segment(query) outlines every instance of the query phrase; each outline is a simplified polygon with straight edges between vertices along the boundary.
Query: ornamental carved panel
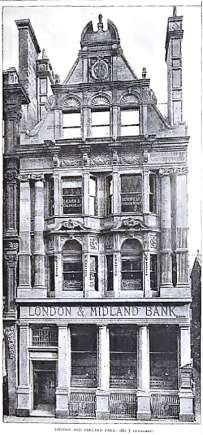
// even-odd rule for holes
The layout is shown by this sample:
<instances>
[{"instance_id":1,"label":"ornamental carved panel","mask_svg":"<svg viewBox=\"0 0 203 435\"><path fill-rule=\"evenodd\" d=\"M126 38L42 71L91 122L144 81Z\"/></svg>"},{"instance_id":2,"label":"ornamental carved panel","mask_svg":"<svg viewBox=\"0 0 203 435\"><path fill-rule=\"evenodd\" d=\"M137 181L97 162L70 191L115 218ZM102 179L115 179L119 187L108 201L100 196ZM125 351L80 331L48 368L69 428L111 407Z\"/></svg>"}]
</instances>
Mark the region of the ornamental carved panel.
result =
<instances>
[{"instance_id":1,"label":"ornamental carved panel","mask_svg":"<svg viewBox=\"0 0 203 435\"><path fill-rule=\"evenodd\" d=\"M15 328L15 327L16 326L8 326L10 327L6 327L4 332L7 340L8 348L8 353L9 359L13 359L15 358L16 346Z\"/></svg>"}]
</instances>

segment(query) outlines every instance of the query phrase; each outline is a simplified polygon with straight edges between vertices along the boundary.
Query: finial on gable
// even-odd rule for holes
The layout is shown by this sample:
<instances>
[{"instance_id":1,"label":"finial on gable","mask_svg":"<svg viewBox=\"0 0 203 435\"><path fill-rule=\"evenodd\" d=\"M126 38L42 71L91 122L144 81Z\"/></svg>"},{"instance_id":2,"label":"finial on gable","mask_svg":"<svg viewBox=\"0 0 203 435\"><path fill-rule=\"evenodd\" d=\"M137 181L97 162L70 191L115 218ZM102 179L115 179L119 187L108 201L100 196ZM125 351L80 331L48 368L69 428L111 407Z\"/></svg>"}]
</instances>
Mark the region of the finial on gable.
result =
<instances>
[{"instance_id":1,"label":"finial on gable","mask_svg":"<svg viewBox=\"0 0 203 435\"><path fill-rule=\"evenodd\" d=\"M173 6L173 17L176 17L177 15L177 7L175 6Z\"/></svg>"},{"instance_id":2,"label":"finial on gable","mask_svg":"<svg viewBox=\"0 0 203 435\"><path fill-rule=\"evenodd\" d=\"M102 14L99 14L98 18L99 20L98 25L97 23L98 29L99 30L103 30L103 25L102 18L103 18Z\"/></svg>"}]
</instances>

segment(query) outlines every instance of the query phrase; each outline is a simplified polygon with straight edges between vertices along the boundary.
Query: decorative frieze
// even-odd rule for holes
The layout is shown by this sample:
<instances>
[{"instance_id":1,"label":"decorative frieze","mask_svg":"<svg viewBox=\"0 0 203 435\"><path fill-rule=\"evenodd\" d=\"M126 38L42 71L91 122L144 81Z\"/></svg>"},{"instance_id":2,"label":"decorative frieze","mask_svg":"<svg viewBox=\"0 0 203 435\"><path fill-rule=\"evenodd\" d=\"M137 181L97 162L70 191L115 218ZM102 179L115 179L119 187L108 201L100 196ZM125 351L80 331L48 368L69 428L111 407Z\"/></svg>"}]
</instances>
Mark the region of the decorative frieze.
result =
<instances>
[{"instance_id":1,"label":"decorative frieze","mask_svg":"<svg viewBox=\"0 0 203 435\"><path fill-rule=\"evenodd\" d=\"M169 163L186 162L186 152L184 151L180 151L166 152L160 151L162 152L151 152L149 155L149 162L152 163L165 163L163 164Z\"/></svg>"},{"instance_id":2,"label":"decorative frieze","mask_svg":"<svg viewBox=\"0 0 203 435\"><path fill-rule=\"evenodd\" d=\"M16 344L15 330L15 326L8 326L10 327L6 327L4 331L7 340L8 346L8 353L9 359L13 359L15 358Z\"/></svg>"},{"instance_id":3,"label":"decorative frieze","mask_svg":"<svg viewBox=\"0 0 203 435\"><path fill-rule=\"evenodd\" d=\"M90 161L90 165L93 166L100 166L104 165L104 166L113 164L112 163L112 160L109 154L102 154L98 155L91 155Z\"/></svg>"}]
</instances>

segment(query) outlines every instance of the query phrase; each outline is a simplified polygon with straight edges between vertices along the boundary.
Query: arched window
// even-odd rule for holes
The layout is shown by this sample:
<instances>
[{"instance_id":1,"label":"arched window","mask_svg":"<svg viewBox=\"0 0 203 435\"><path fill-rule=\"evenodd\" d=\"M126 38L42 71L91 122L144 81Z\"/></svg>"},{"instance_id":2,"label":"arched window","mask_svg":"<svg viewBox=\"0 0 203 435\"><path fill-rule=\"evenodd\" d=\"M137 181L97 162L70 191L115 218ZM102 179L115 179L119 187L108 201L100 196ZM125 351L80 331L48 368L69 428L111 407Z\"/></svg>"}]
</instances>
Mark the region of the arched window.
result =
<instances>
[{"instance_id":1,"label":"arched window","mask_svg":"<svg viewBox=\"0 0 203 435\"><path fill-rule=\"evenodd\" d=\"M122 277L121 286L122 290L143 290L143 261L142 248L141 244L138 240L134 239L128 239L123 243L121 251L121 273Z\"/></svg>"},{"instance_id":2,"label":"arched window","mask_svg":"<svg viewBox=\"0 0 203 435\"><path fill-rule=\"evenodd\" d=\"M63 291L82 291L82 278L83 274L82 267L82 249L80 244L76 240L72 240L66 242L63 248Z\"/></svg>"}]
</instances>

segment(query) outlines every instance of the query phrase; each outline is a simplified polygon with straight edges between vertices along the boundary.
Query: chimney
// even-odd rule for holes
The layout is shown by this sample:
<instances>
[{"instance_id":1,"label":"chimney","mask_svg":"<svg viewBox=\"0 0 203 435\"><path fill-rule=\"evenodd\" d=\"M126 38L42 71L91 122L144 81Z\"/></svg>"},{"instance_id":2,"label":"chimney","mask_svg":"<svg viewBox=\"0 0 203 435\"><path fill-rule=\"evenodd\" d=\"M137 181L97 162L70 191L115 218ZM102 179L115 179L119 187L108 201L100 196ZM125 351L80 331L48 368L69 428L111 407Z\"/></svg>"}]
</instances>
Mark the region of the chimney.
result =
<instances>
[{"instance_id":1,"label":"chimney","mask_svg":"<svg viewBox=\"0 0 203 435\"><path fill-rule=\"evenodd\" d=\"M19 80L26 90L30 100L30 103L27 110L27 113L23 112L23 118L24 128L31 129L37 122L37 104L36 67L36 63L38 56L40 52L40 48L30 21L29 19L24 19L20 20L16 20L16 24L18 28L19 38Z\"/></svg>"},{"instance_id":2,"label":"chimney","mask_svg":"<svg viewBox=\"0 0 203 435\"><path fill-rule=\"evenodd\" d=\"M165 51L165 60L167 64L167 73L168 95L168 120L171 125L177 125L183 121L182 116L182 45L183 33L182 26L183 16L177 16L176 6L173 9L173 16L168 18L167 32L166 36Z\"/></svg>"}]
</instances>

